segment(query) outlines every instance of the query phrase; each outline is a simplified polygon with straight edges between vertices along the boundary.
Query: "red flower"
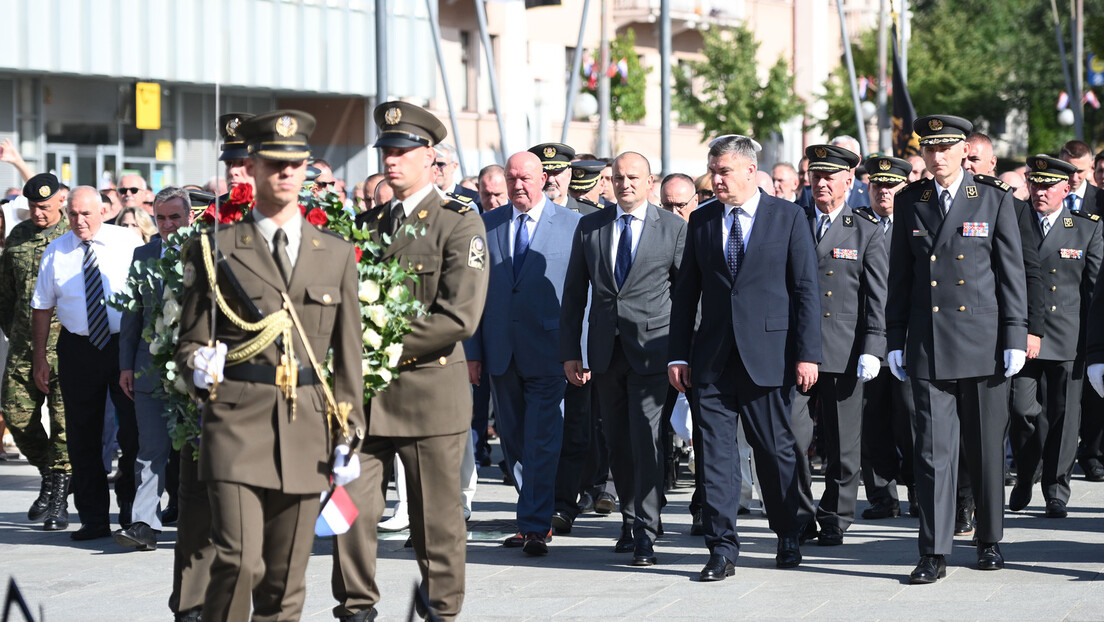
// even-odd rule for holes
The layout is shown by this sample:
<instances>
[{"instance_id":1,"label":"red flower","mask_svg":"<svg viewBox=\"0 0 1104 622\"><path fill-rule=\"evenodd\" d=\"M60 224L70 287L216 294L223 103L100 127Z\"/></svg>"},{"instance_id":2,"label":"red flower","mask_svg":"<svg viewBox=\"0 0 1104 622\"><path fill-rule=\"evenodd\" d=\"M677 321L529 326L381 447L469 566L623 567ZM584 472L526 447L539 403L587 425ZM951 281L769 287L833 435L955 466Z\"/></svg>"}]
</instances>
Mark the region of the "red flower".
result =
<instances>
[{"instance_id":1,"label":"red flower","mask_svg":"<svg viewBox=\"0 0 1104 622\"><path fill-rule=\"evenodd\" d=\"M247 206L251 204L253 200L253 188L251 184L245 183L238 183L231 191L228 198L227 203L232 205Z\"/></svg>"},{"instance_id":2,"label":"red flower","mask_svg":"<svg viewBox=\"0 0 1104 622\"><path fill-rule=\"evenodd\" d=\"M308 222L316 226L324 226L328 221L328 217L324 209L316 208L306 213L305 217Z\"/></svg>"},{"instance_id":3,"label":"red flower","mask_svg":"<svg viewBox=\"0 0 1104 622\"><path fill-rule=\"evenodd\" d=\"M356 263L360 263L363 255L363 251L358 245L354 245L354 251L355 255Z\"/></svg>"},{"instance_id":4,"label":"red flower","mask_svg":"<svg viewBox=\"0 0 1104 622\"><path fill-rule=\"evenodd\" d=\"M230 224L241 220L246 212L245 206L241 206L229 203L221 203L219 211L219 216L218 220L220 224ZM215 203L211 203L200 217L203 222L207 224L212 224L215 219Z\"/></svg>"},{"instance_id":5,"label":"red flower","mask_svg":"<svg viewBox=\"0 0 1104 622\"><path fill-rule=\"evenodd\" d=\"M305 216L307 213L307 207L299 203L298 207L300 211L301 215Z\"/></svg>"}]
</instances>

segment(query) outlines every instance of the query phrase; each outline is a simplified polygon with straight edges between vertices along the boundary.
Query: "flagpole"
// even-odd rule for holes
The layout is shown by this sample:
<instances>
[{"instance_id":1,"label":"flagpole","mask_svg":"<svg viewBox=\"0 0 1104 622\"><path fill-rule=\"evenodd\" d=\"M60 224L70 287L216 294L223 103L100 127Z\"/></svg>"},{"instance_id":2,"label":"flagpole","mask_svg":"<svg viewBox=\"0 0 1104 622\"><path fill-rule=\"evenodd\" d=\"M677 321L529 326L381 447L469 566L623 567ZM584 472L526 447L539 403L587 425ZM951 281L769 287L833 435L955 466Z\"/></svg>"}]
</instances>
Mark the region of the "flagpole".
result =
<instances>
[{"instance_id":1,"label":"flagpole","mask_svg":"<svg viewBox=\"0 0 1104 622\"><path fill-rule=\"evenodd\" d=\"M611 62L608 30L609 24L609 0L600 0L601 4L600 38L600 51L598 63L598 94L599 116L597 143L596 149L598 157L603 158L612 157L609 133L610 109L610 79L608 70Z\"/></svg>"},{"instance_id":2,"label":"flagpole","mask_svg":"<svg viewBox=\"0 0 1104 622\"><path fill-rule=\"evenodd\" d=\"M863 117L857 85L854 64L851 52L850 40L845 21L842 2L836 1L840 23L842 41L849 78L851 92L858 133L858 139L861 151L860 156L865 157L869 149L865 129L865 121Z\"/></svg>"},{"instance_id":3,"label":"flagpole","mask_svg":"<svg viewBox=\"0 0 1104 622\"><path fill-rule=\"evenodd\" d=\"M887 106L888 75L887 71L888 11L889 0L881 0L878 24L878 74L879 88L877 94L878 124L878 150L883 153L891 153L891 140L890 121Z\"/></svg>"},{"instance_id":4,"label":"flagpole","mask_svg":"<svg viewBox=\"0 0 1104 622\"><path fill-rule=\"evenodd\" d=\"M560 143L566 143L570 124L574 116L573 109L578 89L579 75L581 70L583 46L586 23L590 4L590 0L585 0L583 5L576 47L573 53L572 68L569 79L563 125L560 139Z\"/></svg>"}]
</instances>

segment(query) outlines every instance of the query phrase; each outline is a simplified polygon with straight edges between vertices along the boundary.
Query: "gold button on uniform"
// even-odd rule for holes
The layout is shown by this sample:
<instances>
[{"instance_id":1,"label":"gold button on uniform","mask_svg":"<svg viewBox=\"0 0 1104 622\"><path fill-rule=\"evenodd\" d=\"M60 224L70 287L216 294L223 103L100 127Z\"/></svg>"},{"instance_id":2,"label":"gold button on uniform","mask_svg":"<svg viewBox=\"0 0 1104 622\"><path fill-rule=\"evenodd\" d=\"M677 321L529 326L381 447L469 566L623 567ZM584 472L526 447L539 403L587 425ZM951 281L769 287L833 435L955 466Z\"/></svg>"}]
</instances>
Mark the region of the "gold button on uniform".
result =
<instances>
[{"instance_id":1,"label":"gold button on uniform","mask_svg":"<svg viewBox=\"0 0 1104 622\"><path fill-rule=\"evenodd\" d=\"M328 294L324 294L322 298L322 302L327 305L331 303L332 301L332 297Z\"/></svg>"},{"instance_id":2,"label":"gold button on uniform","mask_svg":"<svg viewBox=\"0 0 1104 622\"><path fill-rule=\"evenodd\" d=\"M830 313L826 313L825 312L824 317L830 317L831 314Z\"/></svg>"},{"instance_id":3,"label":"gold button on uniform","mask_svg":"<svg viewBox=\"0 0 1104 622\"><path fill-rule=\"evenodd\" d=\"M829 291L824 294L829 297L831 297L833 292Z\"/></svg>"},{"instance_id":4,"label":"gold button on uniform","mask_svg":"<svg viewBox=\"0 0 1104 622\"><path fill-rule=\"evenodd\" d=\"M1056 308L1057 307L1052 305L1050 310L1055 312Z\"/></svg>"},{"instance_id":5,"label":"gold button on uniform","mask_svg":"<svg viewBox=\"0 0 1104 622\"><path fill-rule=\"evenodd\" d=\"M957 257L958 260L960 260L964 259L964 255L960 254Z\"/></svg>"},{"instance_id":6,"label":"gold button on uniform","mask_svg":"<svg viewBox=\"0 0 1104 622\"><path fill-rule=\"evenodd\" d=\"M960 285L964 285L964 280L959 280L958 282L957 280L957 285L962 286Z\"/></svg>"},{"instance_id":7,"label":"gold button on uniform","mask_svg":"<svg viewBox=\"0 0 1104 622\"><path fill-rule=\"evenodd\" d=\"M933 255L931 255L930 259L932 262L936 261L936 257L933 253Z\"/></svg>"},{"instance_id":8,"label":"gold button on uniform","mask_svg":"<svg viewBox=\"0 0 1104 622\"><path fill-rule=\"evenodd\" d=\"M933 287L937 286L937 281L933 280L932 282L931 280L931 286Z\"/></svg>"},{"instance_id":9,"label":"gold button on uniform","mask_svg":"<svg viewBox=\"0 0 1104 622\"><path fill-rule=\"evenodd\" d=\"M423 264L420 264L420 263L415 266L415 270L420 271L423 269Z\"/></svg>"},{"instance_id":10,"label":"gold button on uniform","mask_svg":"<svg viewBox=\"0 0 1104 622\"><path fill-rule=\"evenodd\" d=\"M958 311L965 311L966 309L966 307L964 306L960 306L958 309Z\"/></svg>"},{"instance_id":11,"label":"gold button on uniform","mask_svg":"<svg viewBox=\"0 0 1104 622\"><path fill-rule=\"evenodd\" d=\"M443 356L439 358L439 364L443 366L446 365L447 361L446 357Z\"/></svg>"},{"instance_id":12,"label":"gold button on uniform","mask_svg":"<svg viewBox=\"0 0 1104 622\"><path fill-rule=\"evenodd\" d=\"M826 273L827 276L831 276L834 275L834 271L830 270Z\"/></svg>"},{"instance_id":13,"label":"gold button on uniform","mask_svg":"<svg viewBox=\"0 0 1104 622\"><path fill-rule=\"evenodd\" d=\"M934 311L932 312L937 312L939 311L939 307L938 306L934 306L932 310Z\"/></svg>"},{"instance_id":14,"label":"gold button on uniform","mask_svg":"<svg viewBox=\"0 0 1104 622\"><path fill-rule=\"evenodd\" d=\"M1056 291L1057 287L1055 286L1053 286L1049 289L1052 291Z\"/></svg>"},{"instance_id":15,"label":"gold button on uniform","mask_svg":"<svg viewBox=\"0 0 1104 622\"><path fill-rule=\"evenodd\" d=\"M1051 269L1050 272L1052 274L1056 274L1057 270L1055 269Z\"/></svg>"}]
</instances>

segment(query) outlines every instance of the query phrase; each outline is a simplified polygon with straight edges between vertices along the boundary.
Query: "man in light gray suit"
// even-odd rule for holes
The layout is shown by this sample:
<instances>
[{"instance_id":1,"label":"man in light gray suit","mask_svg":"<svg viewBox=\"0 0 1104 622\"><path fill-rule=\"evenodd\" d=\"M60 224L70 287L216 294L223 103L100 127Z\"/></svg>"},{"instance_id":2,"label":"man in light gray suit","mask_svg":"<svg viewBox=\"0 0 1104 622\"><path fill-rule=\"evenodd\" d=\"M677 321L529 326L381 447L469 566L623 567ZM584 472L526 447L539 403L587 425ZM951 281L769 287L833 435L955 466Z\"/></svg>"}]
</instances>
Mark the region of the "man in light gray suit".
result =
<instances>
[{"instance_id":1,"label":"man in light gray suit","mask_svg":"<svg viewBox=\"0 0 1104 622\"><path fill-rule=\"evenodd\" d=\"M663 503L663 454L660 442L661 411L668 391L666 372L671 291L683 254L686 231L686 221L647 202L653 184L647 159L636 152L624 152L613 163L613 181L619 206L582 217L574 237L564 290L560 327L560 354L569 383L582 386L593 374L610 455L610 466L621 502L622 532L614 551L634 553L632 565L647 566L657 563L653 544L659 530L659 513ZM588 346L590 370L583 367L580 340L588 292L591 297Z\"/></svg>"},{"instance_id":2,"label":"man in light gray suit","mask_svg":"<svg viewBox=\"0 0 1104 622\"><path fill-rule=\"evenodd\" d=\"M162 282L158 279L155 287L144 287L136 293L139 304L138 310L123 313L121 318L119 351L120 387L134 401L138 432L138 449L134 466L136 487L131 526L114 533L114 540L121 545L141 550L156 549L156 535L162 529L159 502L165 487L165 472L171 448L163 400L154 396L163 372L152 367L153 357L142 333L154 320L151 313L163 294ZM133 263L161 258L169 236L191 221L190 200L186 191L175 187L168 187L159 192L154 199L153 209L159 233L151 242L134 250Z\"/></svg>"},{"instance_id":3,"label":"man in light gray suit","mask_svg":"<svg viewBox=\"0 0 1104 622\"><path fill-rule=\"evenodd\" d=\"M558 358L560 302L572 237L580 215L548 200L541 191L547 176L537 155L523 151L508 159L505 174L511 204L488 212L482 217L487 231L487 250L490 266L487 302L479 329L464 345L472 384L478 384L484 367L489 375L496 418L496 430L501 439L507 466L519 491L517 510L518 533L504 541L507 547L521 547L528 555L543 555L548 552L547 543L554 507L554 489L563 432L563 402L566 383Z\"/></svg>"}]
</instances>

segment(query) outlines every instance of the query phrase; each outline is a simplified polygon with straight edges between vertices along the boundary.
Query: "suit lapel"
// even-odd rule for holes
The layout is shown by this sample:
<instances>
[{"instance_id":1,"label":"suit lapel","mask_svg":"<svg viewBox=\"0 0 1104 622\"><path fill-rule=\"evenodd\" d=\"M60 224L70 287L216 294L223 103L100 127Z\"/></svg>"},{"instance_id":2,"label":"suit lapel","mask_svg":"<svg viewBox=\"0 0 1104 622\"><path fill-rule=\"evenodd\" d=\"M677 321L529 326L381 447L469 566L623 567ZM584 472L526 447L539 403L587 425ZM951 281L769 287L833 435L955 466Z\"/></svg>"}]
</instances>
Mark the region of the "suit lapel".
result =
<instances>
[{"instance_id":1,"label":"suit lapel","mask_svg":"<svg viewBox=\"0 0 1104 622\"><path fill-rule=\"evenodd\" d=\"M645 207L644 221L641 231L640 239L637 244L637 251L632 263L634 267L646 259L654 249L659 235L659 217L655 206L649 203ZM637 281L642 271L631 269L621 290L625 290Z\"/></svg>"},{"instance_id":2,"label":"suit lapel","mask_svg":"<svg viewBox=\"0 0 1104 622\"><path fill-rule=\"evenodd\" d=\"M237 262L267 283L278 289L284 289L285 284L266 242L256 226L251 213L236 225L232 231L234 238L234 248L232 255Z\"/></svg>"},{"instance_id":3,"label":"suit lapel","mask_svg":"<svg viewBox=\"0 0 1104 622\"><path fill-rule=\"evenodd\" d=\"M605 222L598 230L599 246L599 264L602 275L610 285L612 289L617 290L614 275L614 269L612 261L612 255L615 242L617 211L616 206L611 206L602 212L605 217Z\"/></svg>"},{"instance_id":4,"label":"suit lapel","mask_svg":"<svg viewBox=\"0 0 1104 622\"><path fill-rule=\"evenodd\" d=\"M712 268L722 275L726 282L732 285L732 276L729 270L725 254L722 220L726 217L727 206L719 203L714 208L718 211L717 215L706 219L704 230L705 241L703 240L705 247L711 251L707 256L714 259Z\"/></svg>"},{"instance_id":5,"label":"suit lapel","mask_svg":"<svg viewBox=\"0 0 1104 622\"><path fill-rule=\"evenodd\" d=\"M943 219L938 201L937 193L939 189L934 180L928 179L921 193L920 200L913 204L918 229L926 230L928 236L932 239L933 245L942 225Z\"/></svg>"},{"instance_id":6,"label":"suit lapel","mask_svg":"<svg viewBox=\"0 0 1104 622\"><path fill-rule=\"evenodd\" d=\"M979 200L972 174L964 170L962 181L936 237L934 248L945 244L954 236L961 232L961 224L969 221ZM939 209L938 195L943 191L933 180L934 191L933 192L936 209Z\"/></svg>"},{"instance_id":7,"label":"suit lapel","mask_svg":"<svg viewBox=\"0 0 1104 622\"><path fill-rule=\"evenodd\" d=\"M551 234L550 231L557 216L555 212L557 206L551 200L546 200L544 208L534 230L532 238L527 252L540 254L544 252L548 239ZM517 282L523 280L534 270L533 265L538 262L528 260L528 256L523 264L517 278Z\"/></svg>"},{"instance_id":8,"label":"suit lapel","mask_svg":"<svg viewBox=\"0 0 1104 622\"><path fill-rule=\"evenodd\" d=\"M837 216L820 242L817 243L817 252L819 257L824 258L836 247L846 240L850 231L854 225L851 208L845 205ZM845 217L851 219L852 227L845 226Z\"/></svg>"},{"instance_id":9,"label":"suit lapel","mask_svg":"<svg viewBox=\"0 0 1104 622\"><path fill-rule=\"evenodd\" d=\"M1057 249L1060 249L1068 237L1067 229L1064 225L1065 218L1072 218L1068 208L1063 206L1060 210L1059 216L1045 237L1042 236L1040 221L1037 213L1034 214L1034 230L1036 233L1037 239L1041 238L1038 248L1039 248L1040 259L1052 253L1057 253Z\"/></svg>"},{"instance_id":10,"label":"suit lapel","mask_svg":"<svg viewBox=\"0 0 1104 622\"><path fill-rule=\"evenodd\" d=\"M502 263L505 267L512 281L513 269L513 258L510 245L510 231L513 209L512 204L508 204L492 211L488 217L491 221L490 231L489 235L493 235L494 242L502 259ZM499 210L507 210L503 215L499 215Z\"/></svg>"}]
</instances>

